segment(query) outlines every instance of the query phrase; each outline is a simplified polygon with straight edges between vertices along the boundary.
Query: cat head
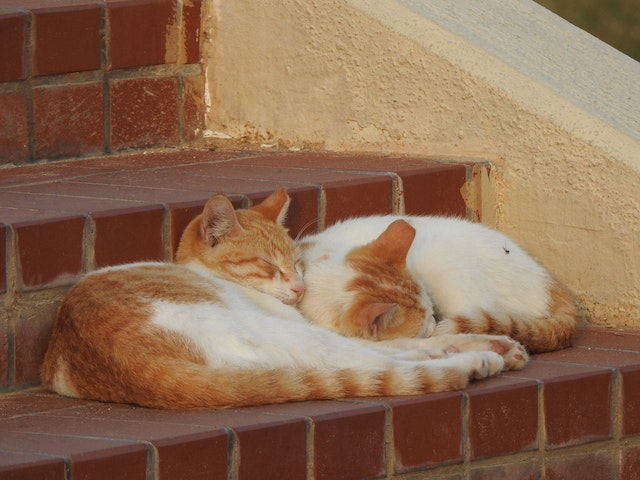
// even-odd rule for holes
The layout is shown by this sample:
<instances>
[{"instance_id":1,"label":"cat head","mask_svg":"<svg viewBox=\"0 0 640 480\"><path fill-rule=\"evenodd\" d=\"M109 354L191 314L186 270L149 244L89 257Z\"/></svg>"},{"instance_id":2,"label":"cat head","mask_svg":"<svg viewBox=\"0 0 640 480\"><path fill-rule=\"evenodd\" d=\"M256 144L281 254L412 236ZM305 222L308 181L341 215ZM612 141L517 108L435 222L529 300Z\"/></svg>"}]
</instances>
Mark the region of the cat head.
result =
<instances>
[{"instance_id":1,"label":"cat head","mask_svg":"<svg viewBox=\"0 0 640 480\"><path fill-rule=\"evenodd\" d=\"M301 271L301 263L299 249L283 225L290 200L285 190L277 190L261 203L249 209L234 210L233 205L224 195L214 195L207 202L202 213L192 220L183 233L176 255L176 260L180 263L191 264L208 269L218 277L256 290L272 296L287 304L294 304L299 301L305 289Z\"/></svg>"},{"instance_id":2,"label":"cat head","mask_svg":"<svg viewBox=\"0 0 640 480\"><path fill-rule=\"evenodd\" d=\"M435 324L432 304L421 284L416 282L406 267L406 256L415 236L415 229L403 220L396 220L374 241L366 245L350 249L338 245L314 244L313 238L301 242L305 267L305 280L307 291L298 306L304 316L312 322L338 332L343 335L378 340L406 337L425 336L431 333Z\"/></svg>"}]
</instances>

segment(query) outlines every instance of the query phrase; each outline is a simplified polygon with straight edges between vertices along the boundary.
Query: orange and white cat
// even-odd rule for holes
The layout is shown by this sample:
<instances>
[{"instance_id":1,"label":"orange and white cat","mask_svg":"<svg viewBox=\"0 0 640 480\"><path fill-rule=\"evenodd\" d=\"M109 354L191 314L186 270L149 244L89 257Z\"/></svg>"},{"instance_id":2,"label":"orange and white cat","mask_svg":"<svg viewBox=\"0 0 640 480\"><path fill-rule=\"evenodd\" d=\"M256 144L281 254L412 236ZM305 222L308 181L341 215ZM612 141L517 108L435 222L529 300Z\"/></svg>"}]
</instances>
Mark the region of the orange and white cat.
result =
<instances>
[{"instance_id":1,"label":"orange and white cat","mask_svg":"<svg viewBox=\"0 0 640 480\"><path fill-rule=\"evenodd\" d=\"M335 224L324 231L301 239L307 292L298 306L304 316L314 323L342 334L375 340L402 337L438 336L461 333L509 335L533 352L543 352L569 347L579 319L578 308L568 290L511 239L505 235L480 224L453 217L407 216L388 215L354 218ZM409 229L415 233L406 258L408 277L401 277L389 271L388 261L365 245L381 237L387 237L389 246L405 253L407 247L402 232ZM415 309L418 304L423 308L423 317L407 317L404 313L408 305Z\"/></svg>"},{"instance_id":2,"label":"orange and white cat","mask_svg":"<svg viewBox=\"0 0 640 480\"><path fill-rule=\"evenodd\" d=\"M251 209L235 211L226 196L212 196L201 214L188 225L177 251L178 264L150 262L104 268L85 276L67 295L59 310L41 372L43 385L63 395L161 408L223 408L299 400L446 391L465 387L470 379L485 378L506 369L522 368L528 359L520 345L505 337L456 337L454 344L417 338L401 344L381 344L351 339L308 323L295 308L305 289L300 270L300 251L282 224L290 199L282 189ZM404 256L395 249L389 251L389 262L404 265ZM383 239L378 245L380 257L386 255Z\"/></svg>"}]
</instances>

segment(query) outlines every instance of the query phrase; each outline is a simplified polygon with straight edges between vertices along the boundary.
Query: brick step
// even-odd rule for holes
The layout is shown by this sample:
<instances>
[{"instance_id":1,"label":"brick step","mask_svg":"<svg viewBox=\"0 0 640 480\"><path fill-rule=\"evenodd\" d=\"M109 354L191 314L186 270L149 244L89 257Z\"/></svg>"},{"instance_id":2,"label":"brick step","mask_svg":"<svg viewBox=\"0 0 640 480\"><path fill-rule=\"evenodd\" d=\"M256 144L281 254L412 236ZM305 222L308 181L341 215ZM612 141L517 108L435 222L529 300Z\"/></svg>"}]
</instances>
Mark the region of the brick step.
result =
<instances>
[{"instance_id":1,"label":"brick step","mask_svg":"<svg viewBox=\"0 0 640 480\"><path fill-rule=\"evenodd\" d=\"M65 290L84 273L103 266L143 260L171 260L183 228L199 212L212 193L225 192L237 206L246 206L265 197L277 188L286 187L293 198L287 223L294 236L304 227L308 233L348 216L392 212L402 209L415 214L437 213L464 216L468 209L459 191L473 179L473 163L447 163L418 158L298 153L294 154L196 151L175 150L112 156L0 169L0 245L6 245L6 249L0 249L0 294L4 297L8 321L0 318L1 358L11 360L0 364L0 388L15 389L39 383L39 370L55 311Z\"/></svg>"},{"instance_id":2,"label":"brick step","mask_svg":"<svg viewBox=\"0 0 640 480\"><path fill-rule=\"evenodd\" d=\"M171 260L181 231L213 192L226 192L238 206L247 206L285 185L293 199L288 223L294 236L307 224L310 232L348 216L399 211L418 214L478 215L472 200L463 200L477 180L478 165L472 160L453 163L421 158L335 154L184 151L160 151L0 169L0 218L6 247L0 260L4 310L0 321L1 349L0 377L5 394L0 396L0 478L316 478L392 478L408 472L428 471L429 478L453 479L598 478L634 478L640 476L640 333L597 329L583 330L574 349L537 356L525 370L474 384L463 392L407 397L297 403L229 411L167 412L68 399L38 389L38 372L57 304L69 285L87 271L105 265L145 259Z\"/></svg>"},{"instance_id":3,"label":"brick step","mask_svg":"<svg viewBox=\"0 0 640 480\"><path fill-rule=\"evenodd\" d=\"M591 328L581 332L574 348L537 356L525 370L474 383L462 392L405 397L306 402L223 411L163 411L69 399L36 389L0 396L0 478L24 479L43 478L77 479L150 478L328 479L397 478L408 472L421 472L435 479L631 479L640 477L640 333Z\"/></svg>"}]
</instances>

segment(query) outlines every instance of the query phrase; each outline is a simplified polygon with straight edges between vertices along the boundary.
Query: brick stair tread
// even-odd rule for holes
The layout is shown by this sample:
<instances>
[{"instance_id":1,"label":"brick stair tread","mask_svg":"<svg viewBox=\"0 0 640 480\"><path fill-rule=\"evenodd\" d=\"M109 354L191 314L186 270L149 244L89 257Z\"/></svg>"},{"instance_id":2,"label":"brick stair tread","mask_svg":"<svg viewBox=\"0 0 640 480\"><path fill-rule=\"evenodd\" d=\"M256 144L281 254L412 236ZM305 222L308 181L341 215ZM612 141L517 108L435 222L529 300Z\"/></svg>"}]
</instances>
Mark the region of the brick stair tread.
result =
<instances>
[{"instance_id":1,"label":"brick stair tread","mask_svg":"<svg viewBox=\"0 0 640 480\"><path fill-rule=\"evenodd\" d=\"M86 474L88 478L115 478L119 475L141 475L157 467L162 478L178 475L190 479L206 473L212 478L227 478L228 468L238 468L240 478L304 478L309 467L315 478L361 478L472 461L486 457L555 448L594 441L620 438L640 433L640 416L636 410L640 395L640 332L591 326L579 333L573 348L537 356L525 370L474 383L464 391L411 397L394 397L305 402L221 411L163 411L59 397L38 388L0 396L0 476L7 474L50 474L52 479L69 467L74 475ZM538 422L544 422L545 439L540 439ZM623 386L619 398L613 385L620 382ZM539 416L538 402L544 402L544 413ZM613 410L620 412L620 423L612 414ZM386 450L385 443L392 438L394 443ZM274 461L287 451L286 460ZM309 456L313 457L312 466L308 466Z\"/></svg>"},{"instance_id":2,"label":"brick stair tread","mask_svg":"<svg viewBox=\"0 0 640 480\"><path fill-rule=\"evenodd\" d=\"M345 183L373 183L376 179L418 175L427 172L464 172L465 164L445 163L426 158L398 157L352 154L303 153L293 154L261 154L253 152L220 152L196 150L171 150L118 155L0 168L0 221L6 224L39 221L80 214L93 214L113 210L179 202L206 200L212 193L223 192L236 197L247 196L257 198L283 186L293 191ZM430 192L423 192L427 198Z\"/></svg>"},{"instance_id":3,"label":"brick stair tread","mask_svg":"<svg viewBox=\"0 0 640 480\"><path fill-rule=\"evenodd\" d=\"M258 201L278 188L286 187L294 199L288 217L288 227L295 236L305 225L309 232L316 231L318 219L329 224L347 216L393 212L401 196L408 212L418 214L435 213L466 216L466 205L459 192L467 180L472 162L445 162L425 158L380 156L355 154L230 152L199 150L160 150L4 168L0 168L0 242L17 247L0 252L0 294L7 290L6 274L15 270L17 278L7 283L22 291L68 283L91 268L143 259L170 260L183 229L213 193L225 193L239 206ZM137 242L130 241L128 251L118 245L129 238L145 239ZM4 254L8 264L15 260L15 267L5 270ZM15 241L6 243L5 238L12 236Z\"/></svg>"},{"instance_id":4,"label":"brick stair tread","mask_svg":"<svg viewBox=\"0 0 640 480\"><path fill-rule=\"evenodd\" d=\"M615 450L630 466L640 456L639 441L640 428L640 332L591 327L581 331L573 348L536 356L527 369L473 384L464 391L412 397L355 399L283 404L228 411L171 412L63 398L37 388L0 395L0 477L16 478L199 478L373 478L426 470L444 475L463 472L462 478L488 458L502 457L517 466L505 478L543 478L538 459L546 452L600 442L604 449ZM40 270L58 258L37 257L41 244L50 244L51 234L78 227L80 239L85 238L87 221L94 222L95 262L119 260L107 252L101 257L98 237L118 223L128 224L128 216L139 219L159 218L144 238L150 239L166 235L168 216L172 240L158 245L156 256L168 259L166 245L173 247L181 229L213 192L227 192L237 205L246 205L285 185L294 198L289 224L293 234L322 215L327 224L348 215L392 212L402 199L409 213L467 215L466 206L458 192L473 175L474 158L452 162L440 159L352 154L163 150L0 169L0 232L9 238L0 269L12 263L11 273L0 271L0 280L15 274L18 261L22 277L6 282L0 291L47 288L57 272ZM596 451L584 465L605 461ZM75 236L67 245L84 248ZM83 263L77 267L76 277L89 267ZM527 452L529 462L517 456Z\"/></svg>"}]
</instances>

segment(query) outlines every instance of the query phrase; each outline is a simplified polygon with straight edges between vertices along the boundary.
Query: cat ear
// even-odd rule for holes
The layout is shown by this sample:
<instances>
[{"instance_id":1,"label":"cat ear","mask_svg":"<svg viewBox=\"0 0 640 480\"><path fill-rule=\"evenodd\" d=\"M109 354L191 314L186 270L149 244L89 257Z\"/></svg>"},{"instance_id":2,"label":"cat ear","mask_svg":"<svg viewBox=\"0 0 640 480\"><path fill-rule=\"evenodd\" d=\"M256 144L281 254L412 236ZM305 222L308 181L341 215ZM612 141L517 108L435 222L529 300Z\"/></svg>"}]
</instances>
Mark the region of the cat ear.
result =
<instances>
[{"instance_id":1,"label":"cat ear","mask_svg":"<svg viewBox=\"0 0 640 480\"><path fill-rule=\"evenodd\" d=\"M290 201L290 198L284 189L280 189L273 193L259 204L253 207L252 210L257 211L267 218L281 225L284 223L287 213Z\"/></svg>"},{"instance_id":2,"label":"cat ear","mask_svg":"<svg viewBox=\"0 0 640 480\"><path fill-rule=\"evenodd\" d=\"M217 244L221 238L244 231L238 222L234 208L231 202L223 195L215 195L208 200L204 208L202 216L202 238L209 246L213 246Z\"/></svg>"},{"instance_id":3,"label":"cat ear","mask_svg":"<svg viewBox=\"0 0 640 480\"><path fill-rule=\"evenodd\" d=\"M392 321L395 313L399 307L396 303L390 303L374 302L368 304L362 308L361 312L362 318L371 337L378 337L379 332L386 330L389 325Z\"/></svg>"},{"instance_id":4,"label":"cat ear","mask_svg":"<svg viewBox=\"0 0 640 480\"><path fill-rule=\"evenodd\" d=\"M414 228L404 220L399 219L391 223L383 233L375 240L365 247L370 249L370 253L376 257L391 264L403 267L406 265L406 258L410 247L415 237L416 232Z\"/></svg>"}]
</instances>

